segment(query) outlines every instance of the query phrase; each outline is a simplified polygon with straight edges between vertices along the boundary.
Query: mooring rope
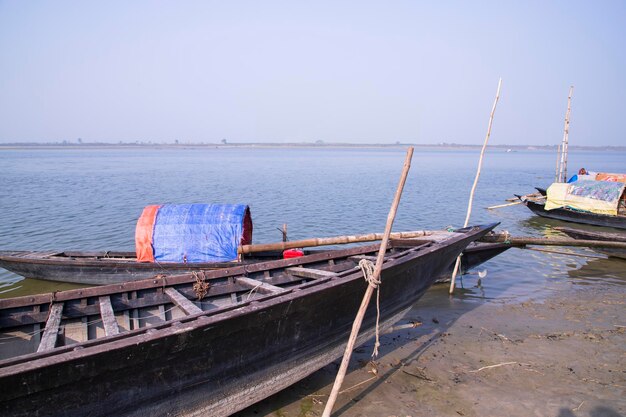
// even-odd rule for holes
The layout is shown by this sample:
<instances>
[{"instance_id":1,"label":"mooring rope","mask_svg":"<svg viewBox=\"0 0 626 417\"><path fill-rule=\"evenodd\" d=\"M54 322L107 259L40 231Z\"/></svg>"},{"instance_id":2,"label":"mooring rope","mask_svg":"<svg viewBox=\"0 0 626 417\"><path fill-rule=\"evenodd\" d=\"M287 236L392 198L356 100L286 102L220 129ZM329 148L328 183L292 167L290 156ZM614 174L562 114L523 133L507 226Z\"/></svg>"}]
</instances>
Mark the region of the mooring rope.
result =
<instances>
[{"instance_id":1,"label":"mooring rope","mask_svg":"<svg viewBox=\"0 0 626 417\"><path fill-rule=\"evenodd\" d=\"M373 350L372 357L378 357L378 349L380 345L379 338L379 327L380 309L379 305L380 295L380 288L381 280L375 277L374 273L375 269L375 265L371 261L366 259L359 260L359 266L363 274L364 278L370 286L377 290L377 297L376 302L377 312L375 332L376 339Z\"/></svg>"}]
</instances>

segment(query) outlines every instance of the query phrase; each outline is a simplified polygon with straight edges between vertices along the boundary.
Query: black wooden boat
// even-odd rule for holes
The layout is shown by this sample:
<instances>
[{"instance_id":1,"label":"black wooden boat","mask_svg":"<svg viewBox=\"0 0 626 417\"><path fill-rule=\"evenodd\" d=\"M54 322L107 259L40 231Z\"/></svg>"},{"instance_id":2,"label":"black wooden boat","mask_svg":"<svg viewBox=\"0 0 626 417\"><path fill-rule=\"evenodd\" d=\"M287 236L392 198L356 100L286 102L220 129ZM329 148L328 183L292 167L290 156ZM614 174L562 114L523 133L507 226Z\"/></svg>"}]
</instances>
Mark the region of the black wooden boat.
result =
<instances>
[{"instance_id":1,"label":"black wooden boat","mask_svg":"<svg viewBox=\"0 0 626 417\"><path fill-rule=\"evenodd\" d=\"M519 196L522 202L535 214L542 217L570 222L623 229L626 229L626 216L621 214L613 215L600 214L570 209L566 207L558 208L550 210L545 210L545 199L538 199L524 198Z\"/></svg>"},{"instance_id":2,"label":"black wooden boat","mask_svg":"<svg viewBox=\"0 0 626 417\"><path fill-rule=\"evenodd\" d=\"M135 252L95 252L67 251L63 252L47 251L0 251L0 267L27 278L78 284L97 285L105 285L145 279L161 275L167 276L190 273L194 271L224 268L231 268L238 265L281 259L283 255L282 251L271 251L256 253L242 261L236 262L171 263L157 263L137 262ZM501 253L511 246L503 244L489 244L481 243L471 245L463 252L461 269L462 273L469 270ZM314 250L305 250L305 255L319 252Z\"/></svg>"},{"instance_id":3,"label":"black wooden boat","mask_svg":"<svg viewBox=\"0 0 626 417\"><path fill-rule=\"evenodd\" d=\"M191 415L222 416L231 414L288 386L341 356L367 284L358 265L362 258L375 255L378 249L376 244L299 257L177 276L0 300L0 415L23 416L96 416ZM383 331L401 318L466 246L492 229L496 224L469 228L440 241L392 244L386 254L381 274L380 299L380 324ZM367 311L357 343L361 344L373 336L376 319L376 307L373 302Z\"/></svg>"},{"instance_id":4,"label":"black wooden boat","mask_svg":"<svg viewBox=\"0 0 626 417\"><path fill-rule=\"evenodd\" d=\"M626 233L612 233L579 229L564 227L557 227L556 229L575 239L599 241L626 242ZM603 253L611 257L626 259L626 250L615 248L593 248L598 252Z\"/></svg>"}]
</instances>

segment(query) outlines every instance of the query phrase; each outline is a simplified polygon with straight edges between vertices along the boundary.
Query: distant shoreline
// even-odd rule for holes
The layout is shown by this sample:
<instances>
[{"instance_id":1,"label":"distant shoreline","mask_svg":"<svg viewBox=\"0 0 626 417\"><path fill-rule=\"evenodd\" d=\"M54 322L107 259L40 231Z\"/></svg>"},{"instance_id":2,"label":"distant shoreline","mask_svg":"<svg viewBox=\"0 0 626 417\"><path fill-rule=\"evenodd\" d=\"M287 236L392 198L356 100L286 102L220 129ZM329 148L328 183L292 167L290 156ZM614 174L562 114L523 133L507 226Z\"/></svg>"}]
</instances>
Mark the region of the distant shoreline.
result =
<instances>
[{"instance_id":1,"label":"distant shoreline","mask_svg":"<svg viewBox=\"0 0 626 417\"><path fill-rule=\"evenodd\" d=\"M139 149L143 148L156 149L197 149L218 148L222 149L241 148L301 148L330 149L334 148L365 149L379 148L388 149L403 149L410 146L420 149L455 150L470 149L480 149L483 145L470 145L450 143L436 144L418 144L404 143L382 144L346 143L215 143L180 143L176 144L158 143L106 143L102 142L88 143L68 143L0 143L0 149L121 149ZM488 148L506 152L521 151L557 151L557 145L546 145L542 146L532 145L508 145L489 145ZM626 146L575 146L569 145L569 150L618 151L626 151Z\"/></svg>"}]
</instances>

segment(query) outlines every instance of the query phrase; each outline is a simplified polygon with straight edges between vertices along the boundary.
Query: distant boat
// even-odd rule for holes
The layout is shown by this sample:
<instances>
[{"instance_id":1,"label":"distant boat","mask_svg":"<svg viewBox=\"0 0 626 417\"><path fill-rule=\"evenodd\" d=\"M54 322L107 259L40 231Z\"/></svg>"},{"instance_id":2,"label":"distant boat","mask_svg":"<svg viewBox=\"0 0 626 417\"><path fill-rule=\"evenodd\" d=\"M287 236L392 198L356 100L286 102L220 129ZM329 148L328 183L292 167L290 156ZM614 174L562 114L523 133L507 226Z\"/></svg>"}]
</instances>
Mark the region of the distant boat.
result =
<instances>
[{"instance_id":1,"label":"distant boat","mask_svg":"<svg viewBox=\"0 0 626 417\"><path fill-rule=\"evenodd\" d=\"M626 216L622 215L604 215L577 211L567 208L554 209L549 211L545 209L545 201L528 198L524 198L520 196L521 201L535 214L542 217L569 222L599 226L610 227L621 229L626 229Z\"/></svg>"},{"instance_id":2,"label":"distant boat","mask_svg":"<svg viewBox=\"0 0 626 417\"><path fill-rule=\"evenodd\" d=\"M279 391L334 361L342 355L357 311L368 284L359 265L363 257L375 256L380 247L376 244L299 257L177 276L0 300L0 416L92 416L187 415L228 416ZM385 331L406 314L437 278L470 243L482 237L497 225L469 227L436 242L413 241L413 247L393 248L386 252L380 278L380 330ZM377 320L377 304L369 303L356 344L360 345L374 336Z\"/></svg>"},{"instance_id":3,"label":"distant boat","mask_svg":"<svg viewBox=\"0 0 626 417\"><path fill-rule=\"evenodd\" d=\"M533 213L542 217L577 223L626 229L626 202L624 192L626 184L618 182L598 181L577 181L570 183L554 183L546 190L544 195L538 197L532 196L517 196ZM543 195L543 189L537 188Z\"/></svg>"}]
</instances>

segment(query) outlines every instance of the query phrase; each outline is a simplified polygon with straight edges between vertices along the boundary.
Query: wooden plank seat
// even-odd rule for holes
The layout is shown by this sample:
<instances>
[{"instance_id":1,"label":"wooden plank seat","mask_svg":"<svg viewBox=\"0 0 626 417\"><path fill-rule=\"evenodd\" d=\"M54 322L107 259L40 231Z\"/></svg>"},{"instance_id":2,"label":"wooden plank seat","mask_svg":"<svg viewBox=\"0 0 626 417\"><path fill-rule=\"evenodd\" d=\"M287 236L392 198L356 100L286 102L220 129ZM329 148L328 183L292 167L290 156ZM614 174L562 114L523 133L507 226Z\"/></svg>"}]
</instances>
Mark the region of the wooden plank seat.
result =
<instances>
[{"instance_id":1,"label":"wooden plank seat","mask_svg":"<svg viewBox=\"0 0 626 417\"><path fill-rule=\"evenodd\" d=\"M100 308L100 312L106 336L114 335L119 334L119 327L117 323L111 302L110 296L100 296L99 299Z\"/></svg>"},{"instance_id":2,"label":"wooden plank seat","mask_svg":"<svg viewBox=\"0 0 626 417\"><path fill-rule=\"evenodd\" d=\"M262 293L271 294L287 291L283 288L260 281L242 276L243 277L236 277L235 282L246 287L251 289L255 289Z\"/></svg>"},{"instance_id":3,"label":"wooden plank seat","mask_svg":"<svg viewBox=\"0 0 626 417\"><path fill-rule=\"evenodd\" d=\"M42 352L54 349L59 331L64 303L53 303L51 307L42 338L37 350L37 352Z\"/></svg>"},{"instance_id":4,"label":"wooden plank seat","mask_svg":"<svg viewBox=\"0 0 626 417\"><path fill-rule=\"evenodd\" d=\"M191 301L178 291L171 287L167 287L164 292L185 314L189 315L201 313L203 310L197 306Z\"/></svg>"},{"instance_id":5,"label":"wooden plank seat","mask_svg":"<svg viewBox=\"0 0 626 417\"><path fill-rule=\"evenodd\" d=\"M336 272L327 271L323 270L301 267L291 267L285 269L285 273L286 272L292 275L300 277L313 279L328 278L334 278L338 276Z\"/></svg>"}]
</instances>

